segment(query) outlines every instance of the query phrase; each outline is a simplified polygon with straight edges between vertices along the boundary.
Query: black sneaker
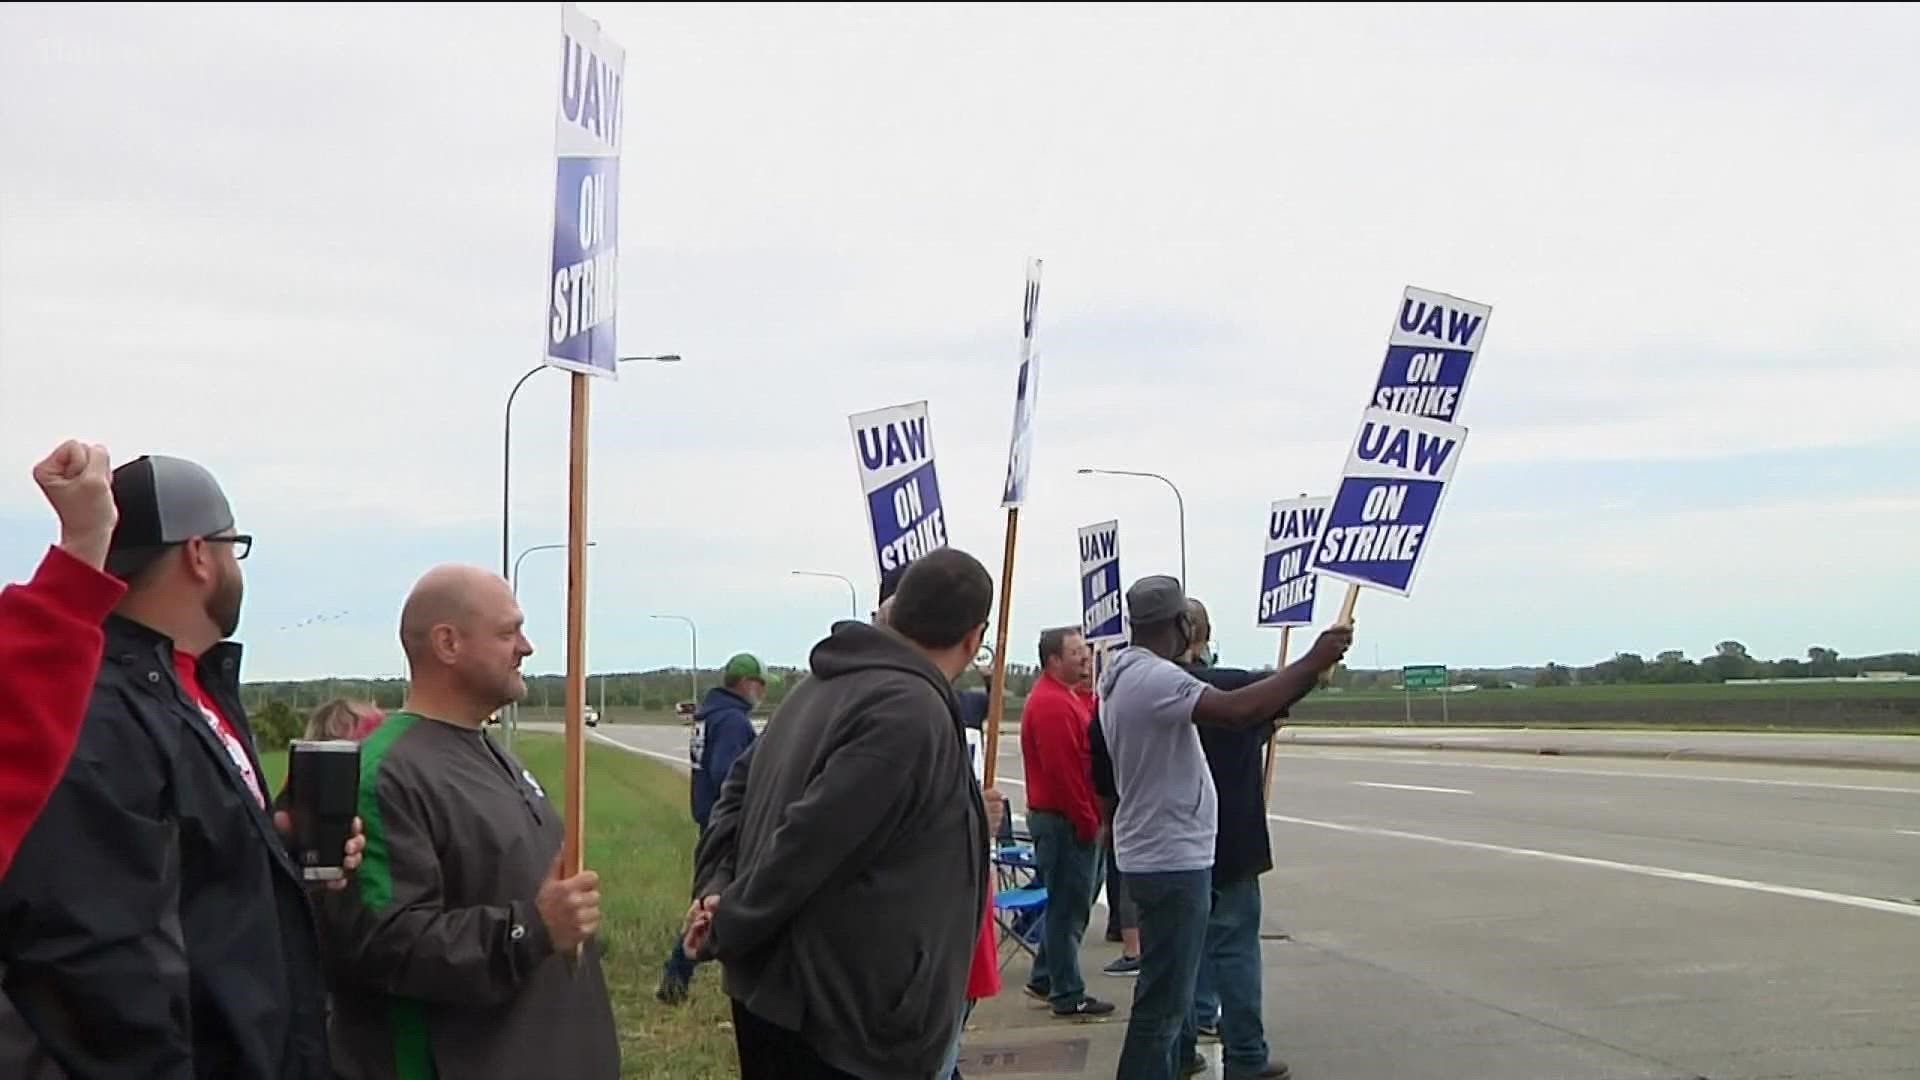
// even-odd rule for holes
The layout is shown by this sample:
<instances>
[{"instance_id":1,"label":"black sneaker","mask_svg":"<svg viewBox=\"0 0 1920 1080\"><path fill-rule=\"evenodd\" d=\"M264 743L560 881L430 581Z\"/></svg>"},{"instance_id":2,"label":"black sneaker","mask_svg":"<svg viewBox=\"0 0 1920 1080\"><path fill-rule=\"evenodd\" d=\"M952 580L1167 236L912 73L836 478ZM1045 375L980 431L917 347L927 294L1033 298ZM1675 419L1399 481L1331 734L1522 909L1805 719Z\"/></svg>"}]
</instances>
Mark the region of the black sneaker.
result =
<instances>
[{"instance_id":1,"label":"black sneaker","mask_svg":"<svg viewBox=\"0 0 1920 1080\"><path fill-rule=\"evenodd\" d=\"M1197 1033L1199 1038L1217 1042L1221 1039L1219 1023L1217 1019L1205 1022L1197 1024Z\"/></svg>"},{"instance_id":2,"label":"black sneaker","mask_svg":"<svg viewBox=\"0 0 1920 1080\"><path fill-rule=\"evenodd\" d=\"M689 985L687 981L670 972L663 975L655 993L656 1000L664 1004L677 1005L685 1002L689 993Z\"/></svg>"},{"instance_id":3,"label":"black sneaker","mask_svg":"<svg viewBox=\"0 0 1920 1080\"><path fill-rule=\"evenodd\" d=\"M1024 985L1023 990L1027 997L1043 1002L1050 1002L1050 988L1029 982Z\"/></svg>"},{"instance_id":4,"label":"black sneaker","mask_svg":"<svg viewBox=\"0 0 1920 1080\"><path fill-rule=\"evenodd\" d=\"M1117 929L1108 929L1105 934L1105 940L1109 943L1122 943L1124 939L1122 932Z\"/></svg>"},{"instance_id":5,"label":"black sneaker","mask_svg":"<svg viewBox=\"0 0 1920 1080\"><path fill-rule=\"evenodd\" d=\"M1205 1058L1196 1051L1189 1059L1179 1072L1182 1077L1189 1077L1201 1075L1208 1071L1209 1065Z\"/></svg>"},{"instance_id":6,"label":"black sneaker","mask_svg":"<svg viewBox=\"0 0 1920 1080\"><path fill-rule=\"evenodd\" d=\"M1055 1018L1087 1021L1100 1020L1110 1016L1117 1010L1115 1005L1087 995L1065 1009L1056 1006L1052 1011Z\"/></svg>"}]
</instances>

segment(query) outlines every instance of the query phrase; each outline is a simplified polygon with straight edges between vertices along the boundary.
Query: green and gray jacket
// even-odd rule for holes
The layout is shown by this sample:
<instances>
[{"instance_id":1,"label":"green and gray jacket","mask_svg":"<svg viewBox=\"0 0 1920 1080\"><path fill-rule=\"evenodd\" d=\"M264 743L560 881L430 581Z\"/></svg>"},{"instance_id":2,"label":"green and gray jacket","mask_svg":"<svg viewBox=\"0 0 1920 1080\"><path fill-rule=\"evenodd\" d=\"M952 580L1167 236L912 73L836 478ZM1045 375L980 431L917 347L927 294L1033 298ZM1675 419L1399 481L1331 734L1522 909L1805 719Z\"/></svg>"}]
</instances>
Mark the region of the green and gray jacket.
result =
<instances>
[{"instance_id":1,"label":"green and gray jacket","mask_svg":"<svg viewBox=\"0 0 1920 1080\"><path fill-rule=\"evenodd\" d=\"M330 1034L334 1066L344 1080L516 1080L539 1076L611 1080L619 1075L619 1043L595 941L585 947L577 969L554 951L534 900L563 843L562 819L530 772L481 732L403 712L389 717L362 746L360 802L367 847L355 887L331 896L320 905L334 998Z\"/></svg>"}]
</instances>

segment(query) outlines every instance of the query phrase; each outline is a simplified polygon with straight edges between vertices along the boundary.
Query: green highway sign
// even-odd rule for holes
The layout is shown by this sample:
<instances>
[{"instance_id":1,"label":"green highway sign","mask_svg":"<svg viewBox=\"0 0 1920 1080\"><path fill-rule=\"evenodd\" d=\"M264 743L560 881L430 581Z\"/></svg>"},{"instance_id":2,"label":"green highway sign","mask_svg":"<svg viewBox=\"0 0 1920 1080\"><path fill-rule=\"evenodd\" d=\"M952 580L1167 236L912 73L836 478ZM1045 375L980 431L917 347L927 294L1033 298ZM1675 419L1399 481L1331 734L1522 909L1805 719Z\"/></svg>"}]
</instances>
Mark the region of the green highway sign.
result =
<instances>
[{"instance_id":1,"label":"green highway sign","mask_svg":"<svg viewBox=\"0 0 1920 1080\"><path fill-rule=\"evenodd\" d=\"M1425 689L1444 689L1448 684L1448 671L1444 665L1417 665L1403 667L1403 685L1406 690Z\"/></svg>"}]
</instances>

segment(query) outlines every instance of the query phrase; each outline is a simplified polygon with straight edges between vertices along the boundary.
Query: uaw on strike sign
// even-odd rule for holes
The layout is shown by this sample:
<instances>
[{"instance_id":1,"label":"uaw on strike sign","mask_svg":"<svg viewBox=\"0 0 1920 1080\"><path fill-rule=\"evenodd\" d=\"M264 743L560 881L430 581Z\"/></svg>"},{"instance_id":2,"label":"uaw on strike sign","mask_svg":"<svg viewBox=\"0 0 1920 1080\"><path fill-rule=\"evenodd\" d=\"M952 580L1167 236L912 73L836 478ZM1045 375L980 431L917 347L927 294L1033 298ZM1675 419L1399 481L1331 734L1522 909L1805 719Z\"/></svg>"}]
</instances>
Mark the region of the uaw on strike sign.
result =
<instances>
[{"instance_id":1,"label":"uaw on strike sign","mask_svg":"<svg viewBox=\"0 0 1920 1080\"><path fill-rule=\"evenodd\" d=\"M1405 290L1375 391L1352 446L1340 484L1314 545L1310 572L1408 596L1441 503L1459 459L1468 430L1455 422L1491 310L1487 305L1410 287Z\"/></svg>"},{"instance_id":2,"label":"uaw on strike sign","mask_svg":"<svg viewBox=\"0 0 1920 1080\"><path fill-rule=\"evenodd\" d=\"M926 401L852 415L850 421L859 473L875 549L876 564L881 574L907 565L929 552L947 546L947 530L935 466Z\"/></svg>"},{"instance_id":3,"label":"uaw on strike sign","mask_svg":"<svg viewBox=\"0 0 1920 1080\"><path fill-rule=\"evenodd\" d=\"M617 372L616 332L618 197L622 121L624 50L600 32L600 26L571 4L563 4L560 90L556 120L555 194L545 351L547 364L577 372L615 377Z\"/></svg>"}]
</instances>

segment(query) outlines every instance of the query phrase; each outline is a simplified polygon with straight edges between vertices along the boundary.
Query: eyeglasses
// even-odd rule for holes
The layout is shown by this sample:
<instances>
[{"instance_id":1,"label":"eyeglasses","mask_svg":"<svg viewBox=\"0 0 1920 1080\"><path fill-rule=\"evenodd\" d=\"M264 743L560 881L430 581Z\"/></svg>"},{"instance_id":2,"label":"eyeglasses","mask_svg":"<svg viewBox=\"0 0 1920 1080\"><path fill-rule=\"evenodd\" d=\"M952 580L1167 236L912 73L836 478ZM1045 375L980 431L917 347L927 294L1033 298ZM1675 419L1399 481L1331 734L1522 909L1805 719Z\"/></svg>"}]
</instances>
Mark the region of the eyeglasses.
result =
<instances>
[{"instance_id":1,"label":"eyeglasses","mask_svg":"<svg viewBox=\"0 0 1920 1080\"><path fill-rule=\"evenodd\" d=\"M215 536L202 538L208 543L221 543L233 545L234 553L236 560L244 560L249 556L254 537L249 534L239 534L231 536Z\"/></svg>"}]
</instances>

